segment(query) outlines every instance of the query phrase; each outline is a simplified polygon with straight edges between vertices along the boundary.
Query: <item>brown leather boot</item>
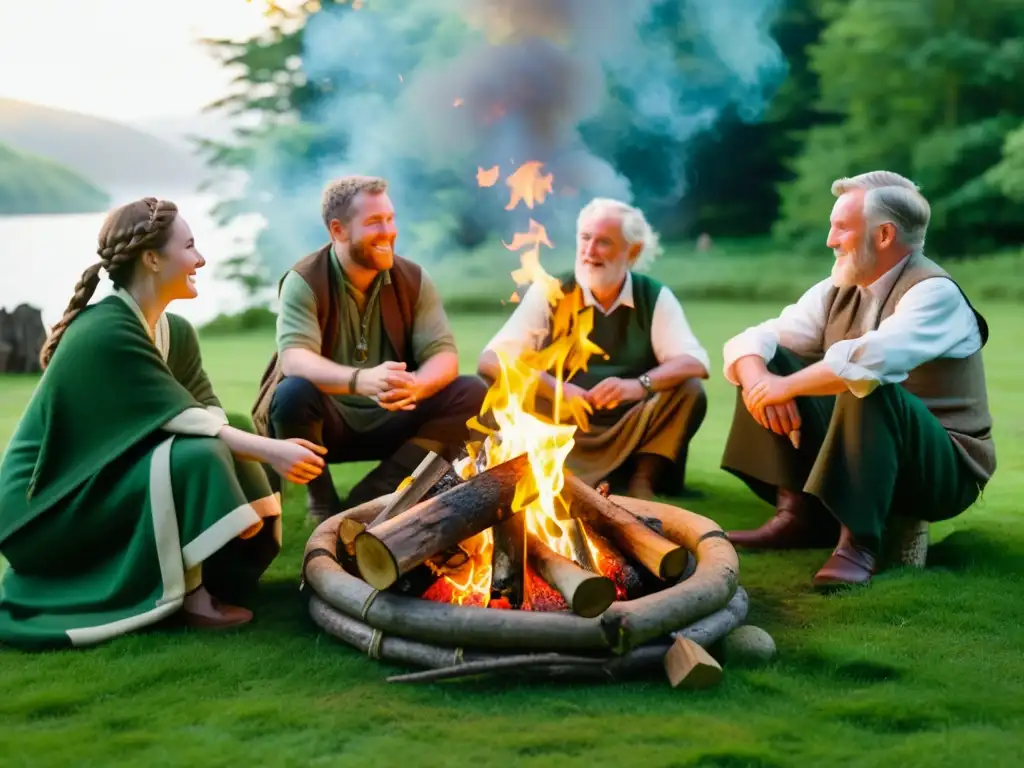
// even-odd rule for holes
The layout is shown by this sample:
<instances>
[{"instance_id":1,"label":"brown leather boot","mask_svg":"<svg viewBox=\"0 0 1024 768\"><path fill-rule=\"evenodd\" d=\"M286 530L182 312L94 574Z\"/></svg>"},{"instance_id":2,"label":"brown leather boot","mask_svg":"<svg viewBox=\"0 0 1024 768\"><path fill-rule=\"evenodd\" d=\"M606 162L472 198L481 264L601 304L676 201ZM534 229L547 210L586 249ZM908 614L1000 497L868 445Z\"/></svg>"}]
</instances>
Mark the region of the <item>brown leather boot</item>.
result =
<instances>
[{"instance_id":1,"label":"brown leather boot","mask_svg":"<svg viewBox=\"0 0 1024 768\"><path fill-rule=\"evenodd\" d=\"M331 517L341 512L341 503L333 482L328 466L325 466L321 474L306 485L307 495L307 512L309 519L318 524Z\"/></svg>"},{"instance_id":2,"label":"brown leather boot","mask_svg":"<svg viewBox=\"0 0 1024 768\"><path fill-rule=\"evenodd\" d=\"M201 586L186 596L182 611L182 616L186 625L193 628L208 629L226 629L241 626L250 622L253 617L252 612L245 608L223 603L208 592L205 588Z\"/></svg>"},{"instance_id":3,"label":"brown leather boot","mask_svg":"<svg viewBox=\"0 0 1024 768\"><path fill-rule=\"evenodd\" d=\"M754 549L783 549L818 548L830 546L835 542L835 534L828 532L826 527L816 524L806 509L806 504L802 493L780 488L777 493L776 514L757 529L727 532L727 537L734 545Z\"/></svg>"},{"instance_id":4,"label":"brown leather boot","mask_svg":"<svg viewBox=\"0 0 1024 768\"><path fill-rule=\"evenodd\" d=\"M868 584L876 570L876 554L869 549L858 543L847 527L843 526L838 544L829 559L813 578L814 587L820 590L826 590L835 588Z\"/></svg>"}]
</instances>

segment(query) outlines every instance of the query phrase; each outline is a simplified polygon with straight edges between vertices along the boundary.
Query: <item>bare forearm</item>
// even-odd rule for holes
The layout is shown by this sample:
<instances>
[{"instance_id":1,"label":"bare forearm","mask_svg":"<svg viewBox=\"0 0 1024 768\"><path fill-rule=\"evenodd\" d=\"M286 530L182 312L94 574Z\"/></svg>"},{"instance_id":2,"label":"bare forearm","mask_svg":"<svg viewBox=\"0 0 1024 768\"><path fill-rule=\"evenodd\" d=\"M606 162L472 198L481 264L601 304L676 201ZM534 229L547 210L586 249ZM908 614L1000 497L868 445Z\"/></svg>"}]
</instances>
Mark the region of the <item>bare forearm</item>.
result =
<instances>
[{"instance_id":1,"label":"bare forearm","mask_svg":"<svg viewBox=\"0 0 1024 768\"><path fill-rule=\"evenodd\" d=\"M733 370L741 387L744 391L748 390L751 386L768 373L767 367L765 361L760 356L754 355L749 355L738 359L734 364Z\"/></svg>"},{"instance_id":2,"label":"bare forearm","mask_svg":"<svg viewBox=\"0 0 1024 768\"><path fill-rule=\"evenodd\" d=\"M834 373L828 364L819 361L787 377L787 382L793 397L804 396L823 396L840 394L848 390L846 382Z\"/></svg>"},{"instance_id":3,"label":"bare forearm","mask_svg":"<svg viewBox=\"0 0 1024 768\"><path fill-rule=\"evenodd\" d=\"M458 356L455 352L446 351L434 355L424 362L416 372L416 378L422 388L421 396L427 398L449 385L458 375Z\"/></svg>"},{"instance_id":4,"label":"bare forearm","mask_svg":"<svg viewBox=\"0 0 1024 768\"><path fill-rule=\"evenodd\" d=\"M652 388L656 392L674 388L690 378L708 379L708 371L700 361L689 355L680 355L669 359L657 367L648 372Z\"/></svg>"},{"instance_id":5,"label":"bare forearm","mask_svg":"<svg viewBox=\"0 0 1024 768\"><path fill-rule=\"evenodd\" d=\"M269 439L261 436L252 434L225 424L220 430L218 436L228 447L234 456L240 460L257 461L265 461L266 449Z\"/></svg>"},{"instance_id":6,"label":"bare forearm","mask_svg":"<svg viewBox=\"0 0 1024 768\"><path fill-rule=\"evenodd\" d=\"M306 349L290 348L283 352L281 358L282 370L285 375L298 377L308 380L322 392L329 395L352 394L349 385L355 368L338 364Z\"/></svg>"}]
</instances>

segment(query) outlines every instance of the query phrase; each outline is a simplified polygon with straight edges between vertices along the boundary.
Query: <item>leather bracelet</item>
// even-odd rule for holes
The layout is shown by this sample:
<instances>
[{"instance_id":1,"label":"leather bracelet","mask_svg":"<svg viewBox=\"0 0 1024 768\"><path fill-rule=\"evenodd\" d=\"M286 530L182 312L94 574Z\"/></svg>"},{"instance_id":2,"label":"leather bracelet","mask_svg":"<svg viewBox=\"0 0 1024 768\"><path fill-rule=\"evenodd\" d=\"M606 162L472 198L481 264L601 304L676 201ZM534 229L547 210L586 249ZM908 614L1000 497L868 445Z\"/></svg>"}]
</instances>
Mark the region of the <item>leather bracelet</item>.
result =
<instances>
[{"instance_id":1,"label":"leather bracelet","mask_svg":"<svg viewBox=\"0 0 1024 768\"><path fill-rule=\"evenodd\" d=\"M358 394L356 388L356 384L358 376L362 369L355 368L350 379L349 386L350 394L354 395Z\"/></svg>"}]
</instances>

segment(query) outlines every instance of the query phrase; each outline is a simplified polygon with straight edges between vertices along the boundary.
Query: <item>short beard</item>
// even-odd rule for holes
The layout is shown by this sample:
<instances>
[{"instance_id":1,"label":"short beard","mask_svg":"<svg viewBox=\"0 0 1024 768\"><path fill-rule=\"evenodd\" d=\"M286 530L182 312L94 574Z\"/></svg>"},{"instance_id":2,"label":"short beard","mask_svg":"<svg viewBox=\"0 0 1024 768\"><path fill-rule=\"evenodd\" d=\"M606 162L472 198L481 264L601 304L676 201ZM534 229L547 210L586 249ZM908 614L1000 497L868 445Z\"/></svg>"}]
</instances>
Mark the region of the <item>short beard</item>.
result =
<instances>
[{"instance_id":1,"label":"short beard","mask_svg":"<svg viewBox=\"0 0 1024 768\"><path fill-rule=\"evenodd\" d=\"M349 257L360 267L364 269L377 269L376 265L372 257L368 255L362 243L357 244L350 244L349 249Z\"/></svg>"},{"instance_id":2,"label":"short beard","mask_svg":"<svg viewBox=\"0 0 1024 768\"><path fill-rule=\"evenodd\" d=\"M836 287L843 288L854 287L875 268L877 261L877 253L874 248L874 244L868 237L854 250L852 260L848 258L842 261L837 258L833 265L831 275L832 282ZM836 248L835 252L837 256L842 253Z\"/></svg>"}]
</instances>

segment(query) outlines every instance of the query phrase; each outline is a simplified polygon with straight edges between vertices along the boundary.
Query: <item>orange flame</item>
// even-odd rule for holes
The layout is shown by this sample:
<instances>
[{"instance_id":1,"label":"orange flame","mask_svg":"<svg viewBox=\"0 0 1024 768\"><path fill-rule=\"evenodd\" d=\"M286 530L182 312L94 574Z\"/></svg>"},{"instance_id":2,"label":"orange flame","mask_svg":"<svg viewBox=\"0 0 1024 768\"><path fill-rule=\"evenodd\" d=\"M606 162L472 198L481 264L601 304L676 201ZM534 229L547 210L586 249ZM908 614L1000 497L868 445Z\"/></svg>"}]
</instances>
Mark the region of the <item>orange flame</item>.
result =
<instances>
[{"instance_id":1,"label":"orange flame","mask_svg":"<svg viewBox=\"0 0 1024 768\"><path fill-rule=\"evenodd\" d=\"M510 201L505 210L513 210L522 201L532 210L536 204L544 203L545 196L553 191L553 174L541 175L542 163L531 161L523 165L507 178L506 183L511 189Z\"/></svg>"},{"instance_id":2,"label":"orange flame","mask_svg":"<svg viewBox=\"0 0 1024 768\"><path fill-rule=\"evenodd\" d=\"M500 375L487 394L480 414L491 412L497 430L484 425L475 417L467 425L487 437L482 442L467 443L467 455L453 466L463 479L526 453L530 469L516 487L511 512L525 515L525 529L562 556L574 557L568 527L568 505L562 497L565 462L573 447L576 429L587 428L591 408L584 402L572 403L567 420L560 417L563 377L585 369L590 356L604 352L588 338L593 326L593 308L584 308L579 290L566 297L558 280L546 272L541 263L540 247L553 247L544 226L530 218L528 231L516 233L510 243L502 243L510 251L520 251L520 267L510 273L517 285L534 284L542 290L553 311L550 342L538 351L527 351L512 358L499 350ZM488 530L461 544L469 557L466 562L448 572L438 571L451 587L451 603L482 605L489 604L493 534ZM531 209L552 192L553 174L542 175L542 163L531 161L519 167L506 181L512 192L507 211L522 202ZM540 371L553 371L556 384L553 419L537 416L536 397ZM486 170L478 167L477 180L481 187L493 186L498 180L498 166ZM518 293L513 293L510 301L518 302ZM592 542L587 542L594 555L597 551Z\"/></svg>"}]
</instances>

